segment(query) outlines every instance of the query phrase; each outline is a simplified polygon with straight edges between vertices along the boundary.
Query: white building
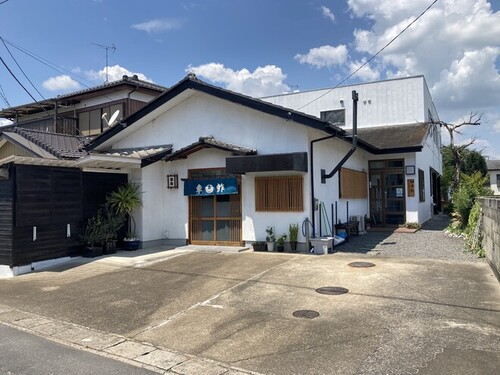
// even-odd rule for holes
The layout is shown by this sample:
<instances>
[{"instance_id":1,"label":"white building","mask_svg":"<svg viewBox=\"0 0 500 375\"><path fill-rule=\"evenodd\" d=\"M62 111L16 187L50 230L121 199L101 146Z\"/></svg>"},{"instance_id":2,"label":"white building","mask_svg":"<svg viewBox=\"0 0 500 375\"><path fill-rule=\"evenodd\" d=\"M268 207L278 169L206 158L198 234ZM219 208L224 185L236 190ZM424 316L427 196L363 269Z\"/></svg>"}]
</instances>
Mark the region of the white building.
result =
<instances>
[{"instance_id":1,"label":"white building","mask_svg":"<svg viewBox=\"0 0 500 375\"><path fill-rule=\"evenodd\" d=\"M494 195L500 195L500 160L487 160L488 176L489 174L490 183L490 187L493 192Z\"/></svg>"},{"instance_id":2,"label":"white building","mask_svg":"<svg viewBox=\"0 0 500 375\"><path fill-rule=\"evenodd\" d=\"M136 214L139 235L145 247L163 243L178 243L237 245L264 239L266 226L274 226L277 234L286 233L290 223L302 223L307 219L313 222L317 235L329 234L333 223L346 222L351 216L370 217L376 226L393 227L409 222L423 223L430 218L439 206L439 177L441 173L440 130L427 121L438 118L423 77L416 77L356 85L334 89L291 94L258 100L207 84L190 75L135 113L97 137L86 149L94 155L118 155L128 149L149 148L161 144L171 144L171 148L142 160L140 169L121 169L132 180L142 183L144 207ZM355 102L351 99L353 89L358 93L359 134L353 138L352 121Z\"/></svg>"}]
</instances>

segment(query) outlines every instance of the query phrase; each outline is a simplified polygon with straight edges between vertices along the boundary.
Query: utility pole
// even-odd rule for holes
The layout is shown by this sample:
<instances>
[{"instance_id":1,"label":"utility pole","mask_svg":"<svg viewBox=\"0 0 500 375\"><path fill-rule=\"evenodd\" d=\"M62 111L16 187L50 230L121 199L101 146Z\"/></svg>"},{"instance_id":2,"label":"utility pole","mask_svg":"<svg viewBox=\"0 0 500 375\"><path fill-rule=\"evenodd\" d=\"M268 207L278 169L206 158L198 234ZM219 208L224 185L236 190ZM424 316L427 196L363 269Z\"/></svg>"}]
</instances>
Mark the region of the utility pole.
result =
<instances>
[{"instance_id":1,"label":"utility pole","mask_svg":"<svg viewBox=\"0 0 500 375\"><path fill-rule=\"evenodd\" d=\"M116 49L116 48L113 42L111 46L108 46L100 44L95 43L91 43L91 44L99 47L105 49L106 63L105 67L106 75L106 79L105 81L107 84L108 80L108 52L110 49L114 53Z\"/></svg>"}]
</instances>

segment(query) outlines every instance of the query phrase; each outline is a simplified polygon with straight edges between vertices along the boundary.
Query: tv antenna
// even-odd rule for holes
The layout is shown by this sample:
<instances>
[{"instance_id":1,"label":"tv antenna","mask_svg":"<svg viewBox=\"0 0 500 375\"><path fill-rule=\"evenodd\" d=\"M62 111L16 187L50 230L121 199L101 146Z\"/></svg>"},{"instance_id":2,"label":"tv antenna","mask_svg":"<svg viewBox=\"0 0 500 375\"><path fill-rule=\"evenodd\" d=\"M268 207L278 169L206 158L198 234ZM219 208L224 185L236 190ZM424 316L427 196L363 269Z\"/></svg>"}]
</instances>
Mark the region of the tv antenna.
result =
<instances>
[{"instance_id":1,"label":"tv antenna","mask_svg":"<svg viewBox=\"0 0 500 375\"><path fill-rule=\"evenodd\" d=\"M100 44L95 43L91 43L91 44L99 47L105 49L106 63L105 69L106 75L106 79L105 81L107 84L108 80L108 51L111 50L112 50L113 54L116 50L116 48L113 42L111 46L108 46Z\"/></svg>"}]
</instances>

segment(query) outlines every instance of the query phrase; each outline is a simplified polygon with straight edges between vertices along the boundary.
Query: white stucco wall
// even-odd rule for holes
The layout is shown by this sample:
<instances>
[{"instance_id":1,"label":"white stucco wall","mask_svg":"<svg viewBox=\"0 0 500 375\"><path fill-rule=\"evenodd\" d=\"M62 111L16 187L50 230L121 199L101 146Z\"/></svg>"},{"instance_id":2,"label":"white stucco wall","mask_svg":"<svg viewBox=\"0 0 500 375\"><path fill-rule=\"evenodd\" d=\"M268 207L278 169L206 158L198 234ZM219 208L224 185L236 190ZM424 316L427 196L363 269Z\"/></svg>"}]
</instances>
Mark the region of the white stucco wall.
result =
<instances>
[{"instance_id":1,"label":"white stucco wall","mask_svg":"<svg viewBox=\"0 0 500 375\"><path fill-rule=\"evenodd\" d=\"M171 143L177 150L197 141L200 136L212 136L221 141L257 149L259 154L295 152L308 152L308 129L304 126L221 100L202 93L197 93L156 118L124 139L113 145L114 148L133 147ZM183 182L179 181L179 189L166 189L166 174L178 174L179 179L188 178L188 169L213 168L225 168L225 159L230 153L214 149L206 149L190 155L187 159L178 160L173 162L158 162L142 169L143 193L144 206L140 216L144 224L141 233L141 240L148 241L165 238L184 239L188 238L188 198L183 195ZM309 188L308 175L304 173L304 190L305 210L300 213L255 213L254 200L254 182L255 174L250 173L242 176L242 198L243 240L248 241L263 239L265 235L265 228L269 225L275 226L278 233L288 232L288 223L302 223L309 210ZM271 175L290 175L298 172L278 172ZM283 220L285 214L287 219Z\"/></svg>"},{"instance_id":2,"label":"white stucco wall","mask_svg":"<svg viewBox=\"0 0 500 375\"><path fill-rule=\"evenodd\" d=\"M433 200L431 186L431 175L430 168L434 169L438 174L442 175L442 157L440 147L440 137L436 138L440 134L440 130L437 126L428 133L422 152L416 153L416 176L415 181L416 193L416 197L418 200L418 169L424 170L425 192L425 201L418 204L418 222L423 223L431 218L433 214Z\"/></svg>"}]
</instances>

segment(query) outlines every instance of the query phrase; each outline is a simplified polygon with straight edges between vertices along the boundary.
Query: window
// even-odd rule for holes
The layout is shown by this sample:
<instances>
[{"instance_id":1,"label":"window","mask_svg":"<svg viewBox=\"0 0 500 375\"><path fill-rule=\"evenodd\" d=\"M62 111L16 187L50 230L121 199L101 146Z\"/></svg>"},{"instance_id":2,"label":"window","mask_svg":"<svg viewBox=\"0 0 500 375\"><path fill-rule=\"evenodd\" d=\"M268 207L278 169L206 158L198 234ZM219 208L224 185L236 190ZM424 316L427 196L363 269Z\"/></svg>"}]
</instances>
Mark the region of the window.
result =
<instances>
[{"instance_id":1,"label":"window","mask_svg":"<svg viewBox=\"0 0 500 375\"><path fill-rule=\"evenodd\" d=\"M496 174L496 181L497 189L499 189L500 191L500 174Z\"/></svg>"},{"instance_id":2,"label":"window","mask_svg":"<svg viewBox=\"0 0 500 375\"><path fill-rule=\"evenodd\" d=\"M337 125L341 126L345 125L345 109L340 109L338 110L321 111L320 114L320 118L325 121L327 121L335 125Z\"/></svg>"},{"instance_id":3,"label":"window","mask_svg":"<svg viewBox=\"0 0 500 375\"><path fill-rule=\"evenodd\" d=\"M352 170L345 168L341 168L340 175L340 198L345 199L363 199L368 197L367 174L366 172Z\"/></svg>"},{"instance_id":4,"label":"window","mask_svg":"<svg viewBox=\"0 0 500 375\"><path fill-rule=\"evenodd\" d=\"M419 188L419 201L421 202L425 202L425 184L424 171L420 169L418 170Z\"/></svg>"},{"instance_id":5,"label":"window","mask_svg":"<svg viewBox=\"0 0 500 375\"><path fill-rule=\"evenodd\" d=\"M90 135L97 135L108 128L108 122L101 117L106 113L106 117L108 121L110 120L112 115L119 109L119 114L117 118L118 121L123 118L123 103L113 104L113 105L100 108L95 108L91 110L79 113L78 116L79 121L78 124L81 134L89 136Z\"/></svg>"},{"instance_id":6,"label":"window","mask_svg":"<svg viewBox=\"0 0 500 375\"><path fill-rule=\"evenodd\" d=\"M259 212L298 212L303 211L303 176L274 176L272 177L255 177L255 209Z\"/></svg>"}]
</instances>

